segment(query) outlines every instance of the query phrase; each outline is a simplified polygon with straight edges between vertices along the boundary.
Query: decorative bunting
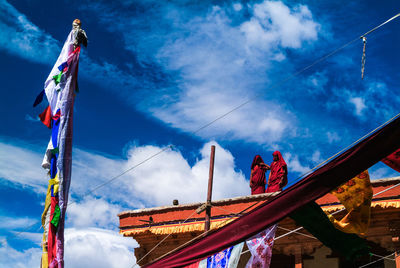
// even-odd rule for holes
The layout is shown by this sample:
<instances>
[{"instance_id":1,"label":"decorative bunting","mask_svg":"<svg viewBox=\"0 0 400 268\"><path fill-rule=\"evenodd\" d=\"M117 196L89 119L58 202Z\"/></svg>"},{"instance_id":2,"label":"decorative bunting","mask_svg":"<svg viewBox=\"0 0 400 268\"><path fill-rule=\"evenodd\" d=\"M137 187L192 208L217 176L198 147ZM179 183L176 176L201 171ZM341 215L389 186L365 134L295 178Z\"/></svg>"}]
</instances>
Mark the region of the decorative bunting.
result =
<instances>
[{"instance_id":1,"label":"decorative bunting","mask_svg":"<svg viewBox=\"0 0 400 268\"><path fill-rule=\"evenodd\" d=\"M252 239L245 241L248 247L251 254L250 258L246 265L246 268L269 268L272 256L272 248L274 243L274 239L277 227L277 225L275 224L251 238Z\"/></svg>"}]
</instances>

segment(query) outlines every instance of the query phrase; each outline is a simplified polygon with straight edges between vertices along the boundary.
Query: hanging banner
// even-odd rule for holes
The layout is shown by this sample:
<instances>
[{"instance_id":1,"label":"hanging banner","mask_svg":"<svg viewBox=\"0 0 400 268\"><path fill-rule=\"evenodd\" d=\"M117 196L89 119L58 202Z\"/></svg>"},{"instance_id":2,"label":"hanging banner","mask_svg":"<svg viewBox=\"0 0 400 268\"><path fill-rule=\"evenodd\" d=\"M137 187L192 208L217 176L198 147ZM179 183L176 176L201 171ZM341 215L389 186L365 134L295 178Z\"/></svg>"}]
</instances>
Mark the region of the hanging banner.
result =
<instances>
[{"instance_id":1,"label":"hanging banner","mask_svg":"<svg viewBox=\"0 0 400 268\"><path fill-rule=\"evenodd\" d=\"M245 241L248 247L251 254L251 256L247 264L246 263L246 268L251 268L255 267L260 268L269 268L272 256L272 248L274 243L274 239L277 227L277 224L275 224L251 238L252 239Z\"/></svg>"},{"instance_id":2,"label":"hanging banner","mask_svg":"<svg viewBox=\"0 0 400 268\"><path fill-rule=\"evenodd\" d=\"M81 31L79 20L75 20L73 25L74 27L68 36L60 54L50 74L45 83L44 95L46 95L49 105L41 115L41 119L51 130L51 137L43 160L42 167L48 170L50 178L47 191L44 210L42 216L42 225L44 230L42 246L43 250L41 268L54 267L60 268L64 267L64 227L65 215L67 207L71 176L72 156L72 137L73 115L73 108L76 86L77 88L77 78L80 50L79 42L77 44L77 32ZM44 94L41 92L35 102L37 105L41 100L40 96Z\"/></svg>"}]
</instances>

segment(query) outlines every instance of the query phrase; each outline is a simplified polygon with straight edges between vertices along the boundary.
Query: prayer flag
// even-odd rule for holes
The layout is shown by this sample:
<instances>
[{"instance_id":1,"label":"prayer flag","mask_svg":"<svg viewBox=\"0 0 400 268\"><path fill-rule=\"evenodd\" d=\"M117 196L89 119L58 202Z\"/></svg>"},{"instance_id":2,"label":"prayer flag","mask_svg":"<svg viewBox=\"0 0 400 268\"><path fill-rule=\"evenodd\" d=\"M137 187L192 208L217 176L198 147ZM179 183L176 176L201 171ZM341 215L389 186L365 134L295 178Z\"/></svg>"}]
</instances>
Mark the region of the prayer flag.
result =
<instances>
[{"instance_id":1,"label":"prayer flag","mask_svg":"<svg viewBox=\"0 0 400 268\"><path fill-rule=\"evenodd\" d=\"M243 242L231 247L200 261L184 267L185 268L236 268L238 264L244 243Z\"/></svg>"},{"instance_id":2,"label":"prayer flag","mask_svg":"<svg viewBox=\"0 0 400 268\"><path fill-rule=\"evenodd\" d=\"M231 247L211 256L204 260L200 262L199 267L200 268L206 267L207 268L236 268L237 266L244 243L243 242L239 244Z\"/></svg>"},{"instance_id":3,"label":"prayer flag","mask_svg":"<svg viewBox=\"0 0 400 268\"><path fill-rule=\"evenodd\" d=\"M340 221L336 220L334 216L327 213L329 218L336 228L344 232L364 235L369 227L371 208L371 204L373 193L368 170L366 170L340 186L331 193L336 196L348 212Z\"/></svg>"},{"instance_id":4,"label":"prayer flag","mask_svg":"<svg viewBox=\"0 0 400 268\"><path fill-rule=\"evenodd\" d=\"M45 206L42 216L42 225L44 229L43 238L43 251L41 267L44 268L51 267L64 268L64 223L71 177L73 107L74 101L74 93L77 82L77 73L79 61L80 47L74 47L74 31L72 30L68 36L60 55L45 83L45 87L44 91L49 104L44 113L40 116L42 120L52 131L50 139L42 165L42 167L49 171L50 178L46 197Z\"/></svg>"},{"instance_id":5,"label":"prayer flag","mask_svg":"<svg viewBox=\"0 0 400 268\"><path fill-rule=\"evenodd\" d=\"M251 254L250 258L246 265L246 268L269 268L272 256L272 249L274 242L275 235L277 227L277 225L275 224L251 238L252 239L245 241L248 247Z\"/></svg>"},{"instance_id":6,"label":"prayer flag","mask_svg":"<svg viewBox=\"0 0 400 268\"><path fill-rule=\"evenodd\" d=\"M40 114L39 115L40 120L43 124L49 128L51 128L52 113L51 112L50 106L46 106L48 107Z\"/></svg>"}]
</instances>

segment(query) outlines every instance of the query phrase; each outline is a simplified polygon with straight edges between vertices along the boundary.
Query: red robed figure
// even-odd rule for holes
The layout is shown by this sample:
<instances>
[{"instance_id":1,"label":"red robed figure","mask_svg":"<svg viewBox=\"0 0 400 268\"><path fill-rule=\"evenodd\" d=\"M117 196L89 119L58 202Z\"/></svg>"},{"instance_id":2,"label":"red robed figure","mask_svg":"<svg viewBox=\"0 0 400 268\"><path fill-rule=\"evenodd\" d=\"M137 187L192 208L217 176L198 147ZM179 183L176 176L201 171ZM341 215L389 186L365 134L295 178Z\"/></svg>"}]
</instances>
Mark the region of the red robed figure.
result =
<instances>
[{"instance_id":1,"label":"red robed figure","mask_svg":"<svg viewBox=\"0 0 400 268\"><path fill-rule=\"evenodd\" d=\"M266 178L265 174L266 170L270 169L270 167L264 163L264 162L260 155L256 155L253 160L251 167L250 186L252 195L256 194L260 194L265 192Z\"/></svg>"},{"instance_id":2,"label":"red robed figure","mask_svg":"<svg viewBox=\"0 0 400 268\"><path fill-rule=\"evenodd\" d=\"M287 183L287 165L279 151L275 151L273 154L273 162L271 163L270 170L270 175L268 181L268 187L266 191L266 193L281 191L282 187L284 187Z\"/></svg>"}]
</instances>

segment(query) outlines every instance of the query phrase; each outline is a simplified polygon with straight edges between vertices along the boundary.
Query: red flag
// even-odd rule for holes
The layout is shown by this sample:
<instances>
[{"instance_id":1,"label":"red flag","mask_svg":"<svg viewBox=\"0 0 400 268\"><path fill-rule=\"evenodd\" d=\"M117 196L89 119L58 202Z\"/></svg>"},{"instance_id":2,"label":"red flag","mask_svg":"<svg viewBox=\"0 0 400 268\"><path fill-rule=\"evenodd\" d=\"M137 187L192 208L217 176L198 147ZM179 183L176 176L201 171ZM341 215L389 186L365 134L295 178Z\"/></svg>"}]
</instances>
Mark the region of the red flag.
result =
<instances>
[{"instance_id":1,"label":"red flag","mask_svg":"<svg viewBox=\"0 0 400 268\"><path fill-rule=\"evenodd\" d=\"M39 113L39 117L41 121L41 122L49 128L51 128L52 115L50 105L40 114Z\"/></svg>"}]
</instances>

